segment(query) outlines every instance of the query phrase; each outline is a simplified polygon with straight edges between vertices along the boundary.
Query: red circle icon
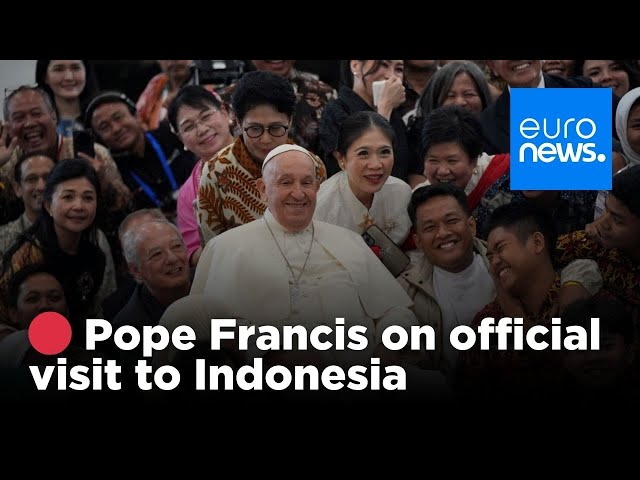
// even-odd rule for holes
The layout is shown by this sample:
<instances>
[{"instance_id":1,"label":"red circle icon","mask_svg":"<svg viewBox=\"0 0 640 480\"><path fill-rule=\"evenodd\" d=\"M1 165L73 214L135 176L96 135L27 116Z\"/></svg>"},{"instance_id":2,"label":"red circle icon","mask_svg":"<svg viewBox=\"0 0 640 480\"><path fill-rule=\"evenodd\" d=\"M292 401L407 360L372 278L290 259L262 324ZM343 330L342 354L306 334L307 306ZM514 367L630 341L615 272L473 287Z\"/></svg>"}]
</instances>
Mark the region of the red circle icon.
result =
<instances>
[{"instance_id":1,"label":"red circle icon","mask_svg":"<svg viewBox=\"0 0 640 480\"><path fill-rule=\"evenodd\" d=\"M71 327L68 321L63 315L53 312L43 312L34 318L29 327L28 332L29 340L31 344L39 353L49 355L55 355L63 351L69 345L72 335Z\"/></svg>"}]
</instances>

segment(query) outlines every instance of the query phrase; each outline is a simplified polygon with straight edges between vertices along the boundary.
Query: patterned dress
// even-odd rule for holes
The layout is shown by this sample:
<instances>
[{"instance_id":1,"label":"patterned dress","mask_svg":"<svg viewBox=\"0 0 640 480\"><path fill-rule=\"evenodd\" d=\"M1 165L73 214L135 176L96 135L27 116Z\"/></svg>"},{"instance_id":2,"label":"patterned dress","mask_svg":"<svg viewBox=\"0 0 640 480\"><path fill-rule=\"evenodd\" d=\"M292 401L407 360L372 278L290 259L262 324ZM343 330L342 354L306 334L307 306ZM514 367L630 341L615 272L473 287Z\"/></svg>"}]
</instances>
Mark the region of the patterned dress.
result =
<instances>
[{"instance_id":1,"label":"patterned dress","mask_svg":"<svg viewBox=\"0 0 640 480\"><path fill-rule=\"evenodd\" d=\"M606 248L597 242L586 237L584 230L563 235L559 238L556 253L556 262L561 268L577 258L590 259L596 261L603 277L603 288L619 298L637 311L640 305L640 265L634 262L620 250L615 248L611 249Z\"/></svg>"},{"instance_id":2,"label":"patterned dress","mask_svg":"<svg viewBox=\"0 0 640 480\"><path fill-rule=\"evenodd\" d=\"M225 231L261 218L267 206L261 198L255 181L262 177L261 168L250 156L240 136L229 146L224 148L203 165L197 199L197 218L202 237L203 245L209 240ZM326 171L320 158L316 157L316 175L322 180L326 179ZM293 144L290 138L286 143Z\"/></svg>"}]
</instances>

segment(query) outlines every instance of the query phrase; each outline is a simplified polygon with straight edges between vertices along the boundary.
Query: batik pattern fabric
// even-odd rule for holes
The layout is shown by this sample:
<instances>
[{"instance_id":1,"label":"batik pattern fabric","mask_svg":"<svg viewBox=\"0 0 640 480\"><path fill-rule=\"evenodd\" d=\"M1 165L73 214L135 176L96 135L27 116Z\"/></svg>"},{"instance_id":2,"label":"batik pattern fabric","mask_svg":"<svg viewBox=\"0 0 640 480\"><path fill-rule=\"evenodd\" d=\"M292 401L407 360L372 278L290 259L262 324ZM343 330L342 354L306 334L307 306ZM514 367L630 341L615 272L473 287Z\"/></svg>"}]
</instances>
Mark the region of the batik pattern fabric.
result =
<instances>
[{"instance_id":1,"label":"batik pattern fabric","mask_svg":"<svg viewBox=\"0 0 640 480\"><path fill-rule=\"evenodd\" d=\"M251 158L240 136L233 144L223 149L203 165L198 191L197 204L197 213L198 223L203 239L203 245L212 238L230 229L250 222L257 219L262 218L266 205L261 198L255 181L262 176L261 167ZM322 180L326 179L326 171L321 160L316 156L316 175ZM289 138L286 143L293 144Z\"/></svg>"},{"instance_id":2,"label":"batik pattern fabric","mask_svg":"<svg viewBox=\"0 0 640 480\"><path fill-rule=\"evenodd\" d=\"M239 137L234 143L222 150L203 165L200 183L198 188L197 207L198 223L205 243L212 238L230 229L262 217L266 206L260 197L256 184L256 180L261 177L261 169L251 158L242 141Z\"/></svg>"},{"instance_id":3,"label":"batik pattern fabric","mask_svg":"<svg viewBox=\"0 0 640 480\"><path fill-rule=\"evenodd\" d=\"M19 218L5 225L0 226L0 255L4 255L18 239L22 233L24 233L32 224L24 212Z\"/></svg>"},{"instance_id":4,"label":"batik pattern fabric","mask_svg":"<svg viewBox=\"0 0 640 480\"><path fill-rule=\"evenodd\" d=\"M537 396L550 394L559 384L562 373L559 353L549 349L538 351L528 348L524 340L522 350L515 350L513 341L514 335L509 335L506 350L497 350L497 335L491 333L489 350L480 350L480 337L478 333L473 347L460 353L456 380L458 389L462 395L470 395L472 399L483 400L513 397L533 399ZM526 333L533 325L542 325L550 329L552 322L552 310L560 290L560 275L556 274L553 282L538 313L525 313L523 320L523 338L526 338ZM494 324L498 324L500 319L507 316L497 299L489 304L476 315L470 326L476 333L484 318L494 318Z\"/></svg>"},{"instance_id":5,"label":"batik pattern fabric","mask_svg":"<svg viewBox=\"0 0 640 480\"><path fill-rule=\"evenodd\" d=\"M590 259L596 261L603 277L603 288L637 310L640 305L640 265L634 262L623 252L616 248L608 249L596 241L588 238L584 230L560 236L559 238L556 253L556 262L561 268L576 259Z\"/></svg>"}]
</instances>

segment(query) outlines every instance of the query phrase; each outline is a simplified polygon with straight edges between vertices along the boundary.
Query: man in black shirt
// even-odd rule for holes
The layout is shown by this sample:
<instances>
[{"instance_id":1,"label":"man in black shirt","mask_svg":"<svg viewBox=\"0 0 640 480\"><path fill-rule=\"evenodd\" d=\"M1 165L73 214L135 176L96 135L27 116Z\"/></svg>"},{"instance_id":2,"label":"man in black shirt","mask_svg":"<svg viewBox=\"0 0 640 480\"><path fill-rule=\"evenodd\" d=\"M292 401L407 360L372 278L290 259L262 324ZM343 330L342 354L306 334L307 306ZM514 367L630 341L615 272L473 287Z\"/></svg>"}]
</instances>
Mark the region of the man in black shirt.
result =
<instances>
[{"instance_id":1,"label":"man in black shirt","mask_svg":"<svg viewBox=\"0 0 640 480\"><path fill-rule=\"evenodd\" d=\"M134 194L135 209L146 208L159 208L172 220L176 214L176 201L178 189L191 173L196 160L193 154L184 150L183 145L178 138L165 126L146 133L136 115L135 104L121 92L111 91L102 93L95 97L87 108L85 121L90 125L98 141L108 147L117 164L124 181Z\"/></svg>"}]
</instances>

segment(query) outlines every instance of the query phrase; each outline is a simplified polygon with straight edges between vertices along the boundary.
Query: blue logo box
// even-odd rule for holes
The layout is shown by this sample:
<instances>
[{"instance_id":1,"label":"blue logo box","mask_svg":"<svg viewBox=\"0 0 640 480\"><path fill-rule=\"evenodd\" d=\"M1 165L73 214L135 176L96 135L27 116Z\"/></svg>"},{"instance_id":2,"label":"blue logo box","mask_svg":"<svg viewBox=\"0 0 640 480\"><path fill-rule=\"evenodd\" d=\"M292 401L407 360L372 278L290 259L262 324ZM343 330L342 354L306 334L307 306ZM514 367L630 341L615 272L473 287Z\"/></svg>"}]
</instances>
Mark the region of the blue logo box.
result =
<instances>
[{"instance_id":1,"label":"blue logo box","mask_svg":"<svg viewBox=\"0 0 640 480\"><path fill-rule=\"evenodd\" d=\"M612 90L608 88L512 88L511 92L510 131L510 170L512 190L611 190L612 179Z\"/></svg>"}]
</instances>

